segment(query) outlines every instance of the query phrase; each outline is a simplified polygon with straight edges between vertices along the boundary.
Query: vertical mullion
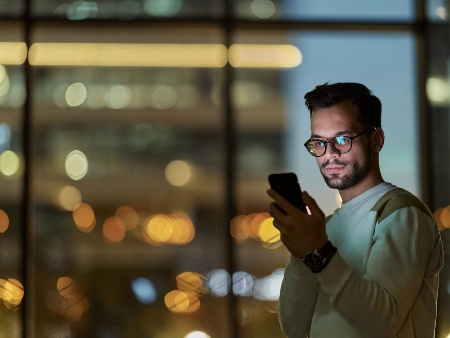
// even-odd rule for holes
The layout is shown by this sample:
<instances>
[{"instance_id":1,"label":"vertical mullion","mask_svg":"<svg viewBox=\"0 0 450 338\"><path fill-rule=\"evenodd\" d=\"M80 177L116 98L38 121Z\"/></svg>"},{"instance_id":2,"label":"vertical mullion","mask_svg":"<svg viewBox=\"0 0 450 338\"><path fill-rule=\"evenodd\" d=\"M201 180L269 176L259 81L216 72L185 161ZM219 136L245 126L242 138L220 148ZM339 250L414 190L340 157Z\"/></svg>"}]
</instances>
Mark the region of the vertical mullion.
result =
<instances>
[{"instance_id":1,"label":"vertical mullion","mask_svg":"<svg viewBox=\"0 0 450 338\"><path fill-rule=\"evenodd\" d=\"M27 56L24 66L26 97L23 108L23 126L22 130L23 146L25 165L23 179L22 204L22 267L22 273L24 285L24 300L22 312L22 338L35 338L35 303L36 299L35 294L35 242L33 225L34 213L32 194L32 172L33 162L32 127L31 105L33 93L31 67ZM31 6L32 0L24 0L25 7L23 17L24 40L28 50L31 43L31 32L33 28L33 24L31 12Z\"/></svg>"},{"instance_id":2,"label":"vertical mullion","mask_svg":"<svg viewBox=\"0 0 450 338\"><path fill-rule=\"evenodd\" d=\"M426 80L428 76L428 63L429 48L426 37L427 33L426 4L426 0L416 0L416 28L415 35L417 43L416 52L417 50L417 68L418 86L417 90L418 94L418 104L419 140L427 140L431 131L430 129L431 123L429 116L430 107L427 103L426 94ZM433 209L434 207L434 199L430 189L432 185L431 174L432 154L428 149L428 142L419 142L419 157L420 179L420 186L422 197L427 204Z\"/></svg>"},{"instance_id":3,"label":"vertical mullion","mask_svg":"<svg viewBox=\"0 0 450 338\"><path fill-rule=\"evenodd\" d=\"M225 199L226 221L225 228L229 229L230 222L236 213L235 197L236 175L236 132L234 110L232 102L231 93L234 75L233 69L228 61L224 68L224 85L223 92L225 121L224 125L225 141L225 178L226 182ZM229 271L231 279L231 288L228 297L228 307L229 311L228 315L230 336L234 338L239 338L237 319L237 299L233 292L233 282L232 278L236 268L235 257L236 252L234 241L228 230L224 233L227 234L227 270ZM228 50L232 43L234 15L232 5L232 1L224 0L224 18L223 22L224 38L224 43Z\"/></svg>"}]
</instances>

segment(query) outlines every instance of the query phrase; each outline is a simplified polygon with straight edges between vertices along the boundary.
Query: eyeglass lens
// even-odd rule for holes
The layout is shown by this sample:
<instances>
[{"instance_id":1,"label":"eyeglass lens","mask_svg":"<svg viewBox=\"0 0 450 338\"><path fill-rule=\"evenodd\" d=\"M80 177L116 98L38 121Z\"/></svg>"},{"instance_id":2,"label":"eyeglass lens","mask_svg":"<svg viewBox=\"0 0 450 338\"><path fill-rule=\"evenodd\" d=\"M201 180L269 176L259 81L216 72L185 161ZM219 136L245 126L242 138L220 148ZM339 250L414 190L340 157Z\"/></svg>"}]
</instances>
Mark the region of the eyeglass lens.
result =
<instances>
[{"instance_id":1,"label":"eyeglass lens","mask_svg":"<svg viewBox=\"0 0 450 338\"><path fill-rule=\"evenodd\" d=\"M352 144L351 139L345 136L337 136L329 141L313 140L307 144L307 148L310 153L315 156L321 156L325 153L327 144L329 142L334 151L342 154L350 151Z\"/></svg>"}]
</instances>

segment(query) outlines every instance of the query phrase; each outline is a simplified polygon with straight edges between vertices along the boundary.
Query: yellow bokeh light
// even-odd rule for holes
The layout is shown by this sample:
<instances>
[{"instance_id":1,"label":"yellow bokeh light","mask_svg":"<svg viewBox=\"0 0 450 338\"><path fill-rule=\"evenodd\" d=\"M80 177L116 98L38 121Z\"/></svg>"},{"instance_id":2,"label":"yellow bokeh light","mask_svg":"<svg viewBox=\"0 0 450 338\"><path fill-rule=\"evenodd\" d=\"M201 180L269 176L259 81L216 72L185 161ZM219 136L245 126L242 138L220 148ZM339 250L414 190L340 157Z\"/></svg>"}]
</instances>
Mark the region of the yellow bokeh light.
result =
<instances>
[{"instance_id":1,"label":"yellow bokeh light","mask_svg":"<svg viewBox=\"0 0 450 338\"><path fill-rule=\"evenodd\" d=\"M0 233L2 233L6 232L9 226L9 218L6 212L0 209Z\"/></svg>"},{"instance_id":2,"label":"yellow bokeh light","mask_svg":"<svg viewBox=\"0 0 450 338\"><path fill-rule=\"evenodd\" d=\"M206 293L206 291L204 287L204 283L205 277L200 274L193 272L184 272L176 276L177 287L179 290L193 293L198 295L202 295Z\"/></svg>"},{"instance_id":3,"label":"yellow bokeh light","mask_svg":"<svg viewBox=\"0 0 450 338\"><path fill-rule=\"evenodd\" d=\"M173 228L173 222L171 218L165 215L160 214L152 217L148 220L147 225L147 232L151 239L157 242L162 243L169 241L169 240L173 234L174 229Z\"/></svg>"},{"instance_id":4,"label":"yellow bokeh light","mask_svg":"<svg viewBox=\"0 0 450 338\"><path fill-rule=\"evenodd\" d=\"M23 286L18 280L9 278L11 279L6 280L2 279L0 281L0 297L3 301L4 305L10 310L17 310L24 296L24 291Z\"/></svg>"},{"instance_id":5,"label":"yellow bokeh light","mask_svg":"<svg viewBox=\"0 0 450 338\"><path fill-rule=\"evenodd\" d=\"M87 158L84 153L78 150L74 150L67 155L65 162L65 169L67 174L70 178L74 180L78 180L82 178L87 174L88 168L88 162Z\"/></svg>"},{"instance_id":6,"label":"yellow bokeh light","mask_svg":"<svg viewBox=\"0 0 450 338\"><path fill-rule=\"evenodd\" d=\"M73 218L76 225L79 230L83 232L91 232L93 229L95 225L96 221L95 215L93 210L88 204L84 203L79 203L81 204L77 205L73 211Z\"/></svg>"},{"instance_id":7,"label":"yellow bokeh light","mask_svg":"<svg viewBox=\"0 0 450 338\"><path fill-rule=\"evenodd\" d=\"M192 241L195 235L195 228L190 218L186 214L180 213L175 213L169 216L172 220L173 233L170 239L170 243L178 245L183 245L187 244Z\"/></svg>"},{"instance_id":8,"label":"yellow bokeh light","mask_svg":"<svg viewBox=\"0 0 450 338\"><path fill-rule=\"evenodd\" d=\"M69 186L65 186L60 190L59 197L59 202L62 208L68 211L71 211L78 205L82 202L82 199L81 192L75 187L68 185Z\"/></svg>"},{"instance_id":9,"label":"yellow bokeh light","mask_svg":"<svg viewBox=\"0 0 450 338\"><path fill-rule=\"evenodd\" d=\"M253 214L251 216L251 221L252 237L257 238L261 236L259 236L260 232L260 227L262 222L271 217L270 216L267 212L263 212L265 213L261 213Z\"/></svg>"},{"instance_id":10,"label":"yellow bokeh light","mask_svg":"<svg viewBox=\"0 0 450 338\"><path fill-rule=\"evenodd\" d=\"M27 45L23 42L0 42L0 64L9 65L20 65L24 63L26 59L27 55Z\"/></svg>"},{"instance_id":11,"label":"yellow bokeh light","mask_svg":"<svg viewBox=\"0 0 450 338\"><path fill-rule=\"evenodd\" d=\"M190 166L187 162L180 160L176 160L171 162L166 166L165 173L166 180L172 185L178 187L186 185L190 180L192 175L192 171Z\"/></svg>"},{"instance_id":12,"label":"yellow bokeh light","mask_svg":"<svg viewBox=\"0 0 450 338\"><path fill-rule=\"evenodd\" d=\"M186 292L179 290L173 290L167 294L164 298L165 305L171 312L176 313L183 313L188 314L193 313L199 309L200 305L200 301L197 296L193 295L192 293Z\"/></svg>"},{"instance_id":13,"label":"yellow bokeh light","mask_svg":"<svg viewBox=\"0 0 450 338\"><path fill-rule=\"evenodd\" d=\"M0 298L7 301L11 300L13 297L14 292L13 287L13 286L9 281L2 279L0 279Z\"/></svg>"},{"instance_id":14,"label":"yellow bokeh light","mask_svg":"<svg viewBox=\"0 0 450 338\"><path fill-rule=\"evenodd\" d=\"M17 173L19 169L20 165L20 160L18 155L12 151L8 150L7 150L0 155L0 171L6 176L11 176Z\"/></svg>"},{"instance_id":15,"label":"yellow bokeh light","mask_svg":"<svg viewBox=\"0 0 450 338\"><path fill-rule=\"evenodd\" d=\"M270 68L292 68L301 64L302 60L302 55L300 51L296 46L290 45L271 45L249 44L235 44L230 47L229 52L229 62L234 67Z\"/></svg>"},{"instance_id":16,"label":"yellow bokeh light","mask_svg":"<svg viewBox=\"0 0 450 338\"><path fill-rule=\"evenodd\" d=\"M58 66L62 65L71 66L124 66L131 67L135 66L140 67L222 67L227 63L226 46L218 44L125 44L103 43L36 43L31 46L29 53L29 60L31 65L46 66Z\"/></svg>"},{"instance_id":17,"label":"yellow bokeh light","mask_svg":"<svg viewBox=\"0 0 450 338\"><path fill-rule=\"evenodd\" d=\"M258 233L260 240L266 243L274 243L279 241L280 239L280 234L279 230L274 227L273 224L273 218L267 218L261 222L258 231Z\"/></svg>"}]
</instances>

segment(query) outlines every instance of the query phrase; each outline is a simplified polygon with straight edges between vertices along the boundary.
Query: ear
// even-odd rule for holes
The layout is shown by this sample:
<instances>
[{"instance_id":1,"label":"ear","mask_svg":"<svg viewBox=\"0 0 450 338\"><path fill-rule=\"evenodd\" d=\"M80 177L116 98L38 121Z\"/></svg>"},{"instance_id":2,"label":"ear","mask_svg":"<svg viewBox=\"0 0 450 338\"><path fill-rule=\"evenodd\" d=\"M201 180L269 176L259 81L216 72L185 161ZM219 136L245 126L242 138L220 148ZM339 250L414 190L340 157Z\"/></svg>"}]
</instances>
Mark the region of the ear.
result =
<instances>
[{"instance_id":1,"label":"ear","mask_svg":"<svg viewBox=\"0 0 450 338\"><path fill-rule=\"evenodd\" d=\"M382 150L384 143L385 137L384 132L382 128L377 128L374 133L373 140L373 152L377 154L378 153Z\"/></svg>"}]
</instances>

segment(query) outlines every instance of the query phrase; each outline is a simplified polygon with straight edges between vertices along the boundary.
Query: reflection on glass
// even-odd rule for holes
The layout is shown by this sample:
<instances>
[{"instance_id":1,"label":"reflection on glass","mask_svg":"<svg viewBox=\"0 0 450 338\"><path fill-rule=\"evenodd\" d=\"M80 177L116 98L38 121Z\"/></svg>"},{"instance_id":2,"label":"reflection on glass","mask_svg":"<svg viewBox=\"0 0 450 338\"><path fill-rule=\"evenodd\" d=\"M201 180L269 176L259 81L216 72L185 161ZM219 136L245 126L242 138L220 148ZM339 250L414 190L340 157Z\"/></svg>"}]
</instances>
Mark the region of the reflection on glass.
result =
<instances>
[{"instance_id":1,"label":"reflection on glass","mask_svg":"<svg viewBox=\"0 0 450 338\"><path fill-rule=\"evenodd\" d=\"M218 0L212 0L208 1L200 0L152 0L134 1L130 0L124 1L108 1L104 0L80 1L56 1L58 0L46 1L40 0L33 3L33 14L36 16L56 17L75 21L93 19L113 19L127 21L135 19L148 18L171 18L194 17L216 17L222 13L222 3Z\"/></svg>"}]
</instances>

